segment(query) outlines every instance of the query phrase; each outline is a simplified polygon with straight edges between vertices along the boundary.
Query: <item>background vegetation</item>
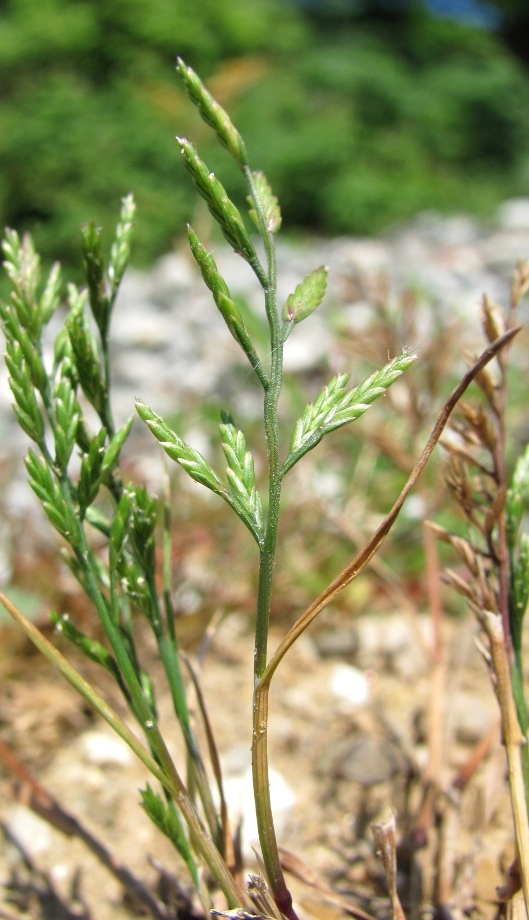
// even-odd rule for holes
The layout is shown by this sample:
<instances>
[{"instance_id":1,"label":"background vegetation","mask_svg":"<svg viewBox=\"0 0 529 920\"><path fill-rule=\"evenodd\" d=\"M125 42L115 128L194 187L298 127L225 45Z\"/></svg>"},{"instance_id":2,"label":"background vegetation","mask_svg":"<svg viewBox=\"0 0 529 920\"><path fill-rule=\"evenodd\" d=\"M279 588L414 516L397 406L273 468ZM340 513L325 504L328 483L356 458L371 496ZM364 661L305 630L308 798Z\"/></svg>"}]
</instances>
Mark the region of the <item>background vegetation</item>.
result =
<instances>
[{"instance_id":1,"label":"background vegetation","mask_svg":"<svg viewBox=\"0 0 529 920\"><path fill-rule=\"evenodd\" d=\"M173 137L177 130L196 139L213 169L220 163L203 125L193 121L173 71L177 52L208 79L217 97L231 112L282 202L286 226L329 234L376 232L423 209L464 210L487 216L500 199L526 191L529 174L529 76L519 52L526 11L513 1L496 4L503 16L497 33L430 15L420 3L290 3L285 0L231 0L226 4L205 0L192 4L180 0L40 0L3 0L0 5L0 224L32 231L43 255L78 264L78 226L88 219L111 226L120 197L132 190L137 198L140 218L133 258L141 264L168 250L194 204ZM235 174L230 194L238 193Z\"/></svg>"}]
</instances>

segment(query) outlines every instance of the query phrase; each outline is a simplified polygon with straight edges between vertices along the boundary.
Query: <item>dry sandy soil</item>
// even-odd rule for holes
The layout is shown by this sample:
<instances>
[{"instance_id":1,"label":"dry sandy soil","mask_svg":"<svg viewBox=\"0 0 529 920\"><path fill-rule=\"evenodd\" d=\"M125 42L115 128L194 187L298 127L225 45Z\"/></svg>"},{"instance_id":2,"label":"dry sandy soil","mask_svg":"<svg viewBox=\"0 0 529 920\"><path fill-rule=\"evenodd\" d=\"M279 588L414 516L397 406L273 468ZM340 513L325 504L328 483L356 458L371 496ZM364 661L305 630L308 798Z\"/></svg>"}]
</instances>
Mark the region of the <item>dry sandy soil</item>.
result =
<instances>
[{"instance_id":1,"label":"dry sandy soil","mask_svg":"<svg viewBox=\"0 0 529 920\"><path fill-rule=\"evenodd\" d=\"M306 865L291 880L301 915L326 920L345 915L343 906L331 903L309 883L313 873L351 903L380 918L390 916L385 884L369 826L393 813L397 817L401 895L408 918L429 915L436 901L448 915L493 918L499 913L495 887L502 884L513 853L511 819L495 700L486 670L474 642L476 629L471 619L444 623L445 656L437 665L432 658L429 623L398 613L349 621L330 611L316 633L301 639L277 675L272 692L271 763L284 782L275 778L281 845ZM170 876L186 877L173 850L149 822L137 803L147 778L144 769L44 663L24 646L4 660L0 704L0 737L69 813L77 817L119 860L157 894L169 898ZM48 826L15 799L12 774L6 768L1 772L0 815L6 840L0 855L0 918L124 920L139 915L139 909L124 892L124 888L81 842ZM246 618L236 613L222 621L212 636L201 670L202 685L224 767L234 822L242 808L244 853L248 868L255 871L250 812L245 798L249 763L252 639ZM160 683L160 713L177 760L181 747L167 695ZM110 701L121 707L115 689L109 688ZM281 635L276 624L272 644ZM19 800L28 788L19 785Z\"/></svg>"}]
</instances>

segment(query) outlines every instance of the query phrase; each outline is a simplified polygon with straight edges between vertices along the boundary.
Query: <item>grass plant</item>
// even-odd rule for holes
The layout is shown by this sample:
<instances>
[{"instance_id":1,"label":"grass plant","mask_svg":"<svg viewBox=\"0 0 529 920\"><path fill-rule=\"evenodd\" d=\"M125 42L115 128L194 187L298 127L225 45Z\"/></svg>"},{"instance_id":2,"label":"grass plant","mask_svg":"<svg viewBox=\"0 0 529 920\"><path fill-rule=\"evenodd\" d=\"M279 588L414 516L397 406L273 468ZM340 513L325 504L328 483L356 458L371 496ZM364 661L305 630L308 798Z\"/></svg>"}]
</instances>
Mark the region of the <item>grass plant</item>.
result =
<instances>
[{"instance_id":1,"label":"grass plant","mask_svg":"<svg viewBox=\"0 0 529 920\"><path fill-rule=\"evenodd\" d=\"M256 276L263 294L263 318L268 338L266 351L253 341L242 310L234 300L214 260L193 228L187 228L191 252L216 307L248 362L262 397L267 466L259 481L246 437L235 421L236 406L222 413L218 436L228 465L224 477L149 406L137 399L136 412L166 453L190 478L224 500L247 529L256 551L258 582L255 603L254 683L252 753L254 794L264 878L241 884L239 864L226 810L214 734L207 721L207 751L200 748L190 714L186 676L177 640L171 590L169 510L141 485L125 481L121 457L133 420L117 428L112 407L109 347L112 313L130 254L134 215L134 199L125 197L108 262L104 258L101 231L90 224L82 232L86 288L64 287L58 264L43 282L38 257L31 240L8 230L4 244L5 264L12 290L10 301L1 305L8 367L16 417L32 443L26 459L29 482L62 542L61 556L90 601L104 633L104 643L82 632L68 615L51 615L57 629L81 652L112 676L137 723L139 737L33 624L2 594L2 603L43 653L128 744L160 785L161 793L146 785L141 804L153 822L170 840L184 862L204 913L212 909L212 885L223 893L228 910L243 918L253 906L261 914L297 920L297 912L286 882L274 826L268 767L268 700L273 677L292 645L330 602L363 571L389 533L407 497L427 463L455 407L474 378L487 393L488 363L495 358L504 368L503 350L518 332L513 320L500 329L489 312L488 344L449 395L400 494L378 528L345 567L292 624L275 650L269 651L269 628L276 568L287 561L277 553L283 482L293 467L330 433L358 419L416 360L406 349L352 388L344 372L332 378L292 424L290 440L283 439L279 422L284 343L320 304L325 294L327 269L322 265L303 278L284 304L278 304L275 238L281 224L280 207L263 173L252 170L243 138L194 72L179 59L177 70L191 100L242 173L254 235L224 188L187 139L177 138L185 167L228 243ZM151 629L167 680L186 755L185 776L177 769L162 732L152 678L143 664L137 626L141 619ZM46 349L47 327L66 300L66 313L49 362ZM526 566L527 546L509 543L511 565ZM509 555L502 554L501 597L507 598ZM497 518L489 516L482 532L490 551ZM517 533L517 502L513 497L510 524L504 535ZM165 510L161 557L156 551L160 510ZM525 605L526 594L517 586L515 609ZM517 628L512 631L515 659L520 651Z\"/></svg>"}]
</instances>

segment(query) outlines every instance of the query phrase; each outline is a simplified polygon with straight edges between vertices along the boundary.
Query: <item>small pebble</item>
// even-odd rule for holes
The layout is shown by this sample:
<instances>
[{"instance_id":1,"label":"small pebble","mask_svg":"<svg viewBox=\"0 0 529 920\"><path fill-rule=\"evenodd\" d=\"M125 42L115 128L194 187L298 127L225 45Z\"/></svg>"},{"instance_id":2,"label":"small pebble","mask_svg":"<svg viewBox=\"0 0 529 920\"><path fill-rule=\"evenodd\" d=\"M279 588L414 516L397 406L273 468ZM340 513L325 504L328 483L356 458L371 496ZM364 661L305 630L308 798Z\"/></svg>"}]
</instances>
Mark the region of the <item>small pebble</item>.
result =
<instances>
[{"instance_id":1,"label":"small pebble","mask_svg":"<svg viewBox=\"0 0 529 920\"><path fill-rule=\"evenodd\" d=\"M28 808L18 804L8 810L5 822L9 834L13 839L29 857L36 858L49 851L53 844L53 832L50 825Z\"/></svg>"},{"instance_id":2,"label":"small pebble","mask_svg":"<svg viewBox=\"0 0 529 920\"><path fill-rule=\"evenodd\" d=\"M254 848L259 845L259 841L255 811L252 774L251 767L247 767L244 771L225 775L224 780L224 792L228 806L229 812L233 820L242 820L242 839L243 851L247 857L251 855ZM296 801L295 793L280 773L271 767L269 772L270 784L270 792L276 832L280 834L284 827L289 813Z\"/></svg>"},{"instance_id":3,"label":"small pebble","mask_svg":"<svg viewBox=\"0 0 529 920\"><path fill-rule=\"evenodd\" d=\"M122 767L127 765L132 761L133 757L132 753L123 741L118 737L102 731L92 731L84 734L80 739L82 754L86 762L98 766L117 766Z\"/></svg>"},{"instance_id":4,"label":"small pebble","mask_svg":"<svg viewBox=\"0 0 529 920\"><path fill-rule=\"evenodd\" d=\"M365 705L369 699L369 683L365 675L361 671L354 667L344 664L340 664L335 666L330 682L330 688L334 695L348 702L354 707L359 707Z\"/></svg>"}]
</instances>

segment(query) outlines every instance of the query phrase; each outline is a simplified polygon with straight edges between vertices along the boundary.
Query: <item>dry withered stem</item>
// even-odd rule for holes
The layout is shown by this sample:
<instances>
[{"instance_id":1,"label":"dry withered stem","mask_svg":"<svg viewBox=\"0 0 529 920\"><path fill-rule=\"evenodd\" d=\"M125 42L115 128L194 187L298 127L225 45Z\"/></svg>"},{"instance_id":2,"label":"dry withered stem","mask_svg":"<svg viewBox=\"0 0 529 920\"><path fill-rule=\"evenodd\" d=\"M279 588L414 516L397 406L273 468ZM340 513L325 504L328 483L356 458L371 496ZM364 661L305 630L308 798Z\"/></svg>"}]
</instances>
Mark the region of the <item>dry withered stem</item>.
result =
<instances>
[{"instance_id":1,"label":"dry withered stem","mask_svg":"<svg viewBox=\"0 0 529 920\"><path fill-rule=\"evenodd\" d=\"M449 454L449 466L446 479L449 490L469 525L469 535L461 536L434 525L438 537L451 545L466 569L466 576L447 569L443 579L468 600L487 639L486 657L500 709L503 740L506 749L510 791L521 880L527 912L529 907L529 829L521 750L527 741L519 721L520 709L515 700L512 671L515 661L511 623L512 614L510 596L512 578L507 530L506 500L509 484L506 469L506 416L508 395L507 380L509 345L497 352L494 363L482 368L474 379L481 392L481 399L459 405L459 418L452 425L451 435L443 442ZM485 296L483 301L482 326L488 342L492 343L507 331L515 329L517 307L529 287L529 264L520 264L513 278L510 305L505 313Z\"/></svg>"},{"instance_id":2,"label":"dry withered stem","mask_svg":"<svg viewBox=\"0 0 529 920\"><path fill-rule=\"evenodd\" d=\"M502 623L498 615L484 610L480 619L489 640L492 671L494 675L494 686L500 709L504 744L507 756L509 783L521 880L528 916L529 910L529 825L520 753L522 745L526 742L520 728L513 695L510 668L506 653L505 638L503 634Z\"/></svg>"},{"instance_id":3,"label":"dry withered stem","mask_svg":"<svg viewBox=\"0 0 529 920\"><path fill-rule=\"evenodd\" d=\"M387 881L393 920L405 920L405 915L397 891L397 862L396 853L397 849L396 834L396 823L393 814L388 821L380 824L375 824L371 826L377 853L381 861Z\"/></svg>"}]
</instances>

